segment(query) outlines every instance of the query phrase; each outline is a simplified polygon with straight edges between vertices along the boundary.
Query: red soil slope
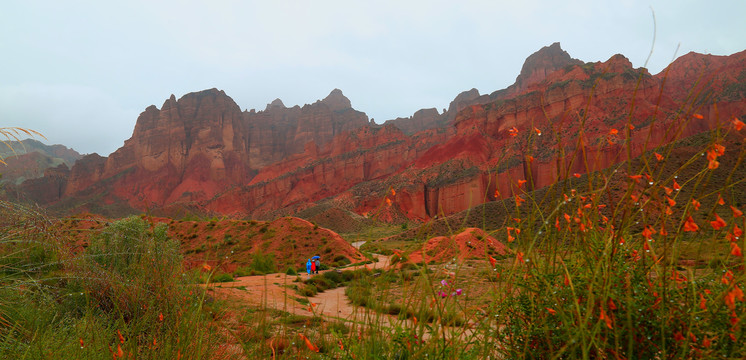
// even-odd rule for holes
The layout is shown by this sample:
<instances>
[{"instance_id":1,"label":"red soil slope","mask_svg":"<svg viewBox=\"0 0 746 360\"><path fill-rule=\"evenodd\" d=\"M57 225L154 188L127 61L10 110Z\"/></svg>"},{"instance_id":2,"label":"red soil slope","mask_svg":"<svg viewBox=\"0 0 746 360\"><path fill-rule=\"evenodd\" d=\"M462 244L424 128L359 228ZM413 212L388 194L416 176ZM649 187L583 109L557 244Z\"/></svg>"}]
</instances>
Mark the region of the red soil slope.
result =
<instances>
[{"instance_id":1,"label":"red soil slope","mask_svg":"<svg viewBox=\"0 0 746 360\"><path fill-rule=\"evenodd\" d=\"M505 245L478 228L467 228L461 233L451 236L441 236L432 238L427 241L420 250L415 251L408 256L410 261L416 263L423 262L434 262L436 263L449 261L453 259L457 259L462 261L466 259L487 259L488 256L498 256L507 255L509 251Z\"/></svg>"}]
</instances>

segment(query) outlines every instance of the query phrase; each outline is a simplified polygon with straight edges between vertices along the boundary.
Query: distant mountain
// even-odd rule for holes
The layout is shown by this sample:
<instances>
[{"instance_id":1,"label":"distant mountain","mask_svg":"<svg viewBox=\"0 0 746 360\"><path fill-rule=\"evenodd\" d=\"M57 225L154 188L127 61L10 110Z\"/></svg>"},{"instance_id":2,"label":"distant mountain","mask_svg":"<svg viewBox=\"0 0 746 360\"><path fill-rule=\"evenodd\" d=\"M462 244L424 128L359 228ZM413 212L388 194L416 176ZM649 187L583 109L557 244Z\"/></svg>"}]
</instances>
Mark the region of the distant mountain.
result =
<instances>
[{"instance_id":1,"label":"distant mountain","mask_svg":"<svg viewBox=\"0 0 746 360\"><path fill-rule=\"evenodd\" d=\"M39 141L32 139L27 139L19 142L15 141L11 141L4 144L0 144L0 158L4 159L6 165L0 164L0 173L2 176L0 183L10 183L19 184L28 179L40 178L44 175L44 171L49 168L53 168L64 164L65 167L69 168L83 156L74 150L61 145L46 145Z\"/></svg>"},{"instance_id":2,"label":"distant mountain","mask_svg":"<svg viewBox=\"0 0 746 360\"><path fill-rule=\"evenodd\" d=\"M475 89L459 94L446 110L422 109L411 116L376 125L353 107L339 89L311 105L287 107L278 98L261 111L241 111L238 105L222 91L212 89L167 99L161 107L149 106L138 118L132 137L107 158L92 154L81 159L69 170L58 168L42 178L26 181L15 188L17 197L61 211L86 210L110 216L145 210L167 215L201 212L261 218L300 213L315 217L354 213L386 220L429 219L440 214L451 214L488 201L508 197L519 191L518 181L526 180L525 188L540 188L577 173L584 173L607 167L659 145L709 130L735 116L746 116L746 51L728 56L686 54L657 76L633 67L623 55L616 55L604 62L586 63L570 57L557 42L529 56L513 86L483 96ZM627 131L632 151L626 152Z\"/></svg>"}]
</instances>

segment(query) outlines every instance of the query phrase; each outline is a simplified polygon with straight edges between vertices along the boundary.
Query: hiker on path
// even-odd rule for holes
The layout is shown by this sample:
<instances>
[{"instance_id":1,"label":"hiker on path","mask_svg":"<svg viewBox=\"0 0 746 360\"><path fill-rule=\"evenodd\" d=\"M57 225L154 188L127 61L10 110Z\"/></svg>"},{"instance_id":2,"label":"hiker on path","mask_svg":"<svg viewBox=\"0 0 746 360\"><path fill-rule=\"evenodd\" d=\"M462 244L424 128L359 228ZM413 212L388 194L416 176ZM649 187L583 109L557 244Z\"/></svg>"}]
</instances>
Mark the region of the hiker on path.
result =
<instances>
[{"instance_id":1,"label":"hiker on path","mask_svg":"<svg viewBox=\"0 0 746 360\"><path fill-rule=\"evenodd\" d=\"M309 259L310 263L310 266L311 274L316 273L318 273L315 261L310 261Z\"/></svg>"},{"instance_id":2,"label":"hiker on path","mask_svg":"<svg viewBox=\"0 0 746 360\"><path fill-rule=\"evenodd\" d=\"M316 272L317 275L320 268L320 259L317 257L314 261L315 268Z\"/></svg>"},{"instance_id":3,"label":"hiker on path","mask_svg":"<svg viewBox=\"0 0 746 360\"><path fill-rule=\"evenodd\" d=\"M312 264L311 259L308 259L307 263L306 264L306 269L309 276L311 275L312 271Z\"/></svg>"}]
</instances>

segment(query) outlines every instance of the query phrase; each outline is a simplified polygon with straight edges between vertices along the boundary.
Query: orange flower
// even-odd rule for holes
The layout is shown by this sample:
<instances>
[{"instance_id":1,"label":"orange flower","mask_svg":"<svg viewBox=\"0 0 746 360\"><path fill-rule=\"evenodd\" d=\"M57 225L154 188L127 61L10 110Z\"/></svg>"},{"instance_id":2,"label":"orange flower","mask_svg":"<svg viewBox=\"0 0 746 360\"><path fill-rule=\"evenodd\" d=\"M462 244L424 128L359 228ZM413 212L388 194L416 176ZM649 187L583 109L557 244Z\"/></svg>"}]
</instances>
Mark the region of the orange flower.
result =
<instances>
[{"instance_id":1,"label":"orange flower","mask_svg":"<svg viewBox=\"0 0 746 360\"><path fill-rule=\"evenodd\" d=\"M734 128L736 131L740 131L744 126L744 123L738 119L736 118L735 117L732 121L732 124Z\"/></svg>"},{"instance_id":2,"label":"orange flower","mask_svg":"<svg viewBox=\"0 0 746 360\"><path fill-rule=\"evenodd\" d=\"M667 195L671 195L673 191L671 188L667 187L664 186L664 189Z\"/></svg>"},{"instance_id":3,"label":"orange flower","mask_svg":"<svg viewBox=\"0 0 746 360\"><path fill-rule=\"evenodd\" d=\"M609 309L613 311L617 309L617 307L614 302L610 297L607 302Z\"/></svg>"},{"instance_id":4,"label":"orange flower","mask_svg":"<svg viewBox=\"0 0 746 360\"><path fill-rule=\"evenodd\" d=\"M730 253L731 255L740 257L743 256L741 249L737 244L736 242L732 242L730 243L731 247L731 251Z\"/></svg>"},{"instance_id":5,"label":"orange flower","mask_svg":"<svg viewBox=\"0 0 746 360\"><path fill-rule=\"evenodd\" d=\"M727 226L727 223L720 217L716 214L715 213L716 218L715 220L710 222L712 227L716 230L719 230L724 227Z\"/></svg>"},{"instance_id":6,"label":"orange flower","mask_svg":"<svg viewBox=\"0 0 746 360\"><path fill-rule=\"evenodd\" d=\"M667 201L669 205L670 206L672 207L676 205L676 202L671 198L667 196L666 197Z\"/></svg>"},{"instance_id":7,"label":"orange flower","mask_svg":"<svg viewBox=\"0 0 746 360\"><path fill-rule=\"evenodd\" d=\"M555 315L556 314L556 310L547 307L546 309L551 315Z\"/></svg>"},{"instance_id":8,"label":"orange flower","mask_svg":"<svg viewBox=\"0 0 746 360\"><path fill-rule=\"evenodd\" d=\"M117 330L117 334L121 344L123 344L125 340L123 336L119 330Z\"/></svg>"},{"instance_id":9,"label":"orange flower","mask_svg":"<svg viewBox=\"0 0 746 360\"><path fill-rule=\"evenodd\" d=\"M743 231L744 230L740 229L736 224L733 229L733 234L735 237L739 237L743 235Z\"/></svg>"},{"instance_id":10,"label":"orange flower","mask_svg":"<svg viewBox=\"0 0 746 360\"><path fill-rule=\"evenodd\" d=\"M309 339L302 334L299 334L299 335L304 341L309 350L316 352L319 352L319 348L314 345Z\"/></svg>"},{"instance_id":11,"label":"orange flower","mask_svg":"<svg viewBox=\"0 0 746 360\"><path fill-rule=\"evenodd\" d=\"M635 126L631 124L628 125L629 130L634 130L635 128Z\"/></svg>"},{"instance_id":12,"label":"orange flower","mask_svg":"<svg viewBox=\"0 0 746 360\"><path fill-rule=\"evenodd\" d=\"M702 342L702 347L707 348L709 348L711 345L712 344L711 339L707 338L707 336L705 336Z\"/></svg>"},{"instance_id":13,"label":"orange flower","mask_svg":"<svg viewBox=\"0 0 746 360\"><path fill-rule=\"evenodd\" d=\"M524 262L523 255L525 255L521 252L517 252L516 255L516 259L518 263L522 263Z\"/></svg>"},{"instance_id":14,"label":"orange flower","mask_svg":"<svg viewBox=\"0 0 746 360\"><path fill-rule=\"evenodd\" d=\"M84 348L84 342L82 338L79 338L80 347L83 348Z\"/></svg>"},{"instance_id":15,"label":"orange flower","mask_svg":"<svg viewBox=\"0 0 746 360\"><path fill-rule=\"evenodd\" d=\"M710 160L708 164L708 169L713 170L718 168L719 167L719 163L718 161L713 159L714 160Z\"/></svg>"},{"instance_id":16,"label":"orange flower","mask_svg":"<svg viewBox=\"0 0 746 360\"><path fill-rule=\"evenodd\" d=\"M559 231L561 230L560 221L559 223L559 218L556 218L555 225L556 229Z\"/></svg>"},{"instance_id":17,"label":"orange flower","mask_svg":"<svg viewBox=\"0 0 746 360\"><path fill-rule=\"evenodd\" d=\"M658 161L662 161L664 158L664 156L656 152L654 154L656 158Z\"/></svg>"},{"instance_id":18,"label":"orange flower","mask_svg":"<svg viewBox=\"0 0 746 360\"><path fill-rule=\"evenodd\" d=\"M673 190L678 191L682 188L681 187L677 182L675 179L674 179L672 187L673 187Z\"/></svg>"},{"instance_id":19,"label":"orange flower","mask_svg":"<svg viewBox=\"0 0 746 360\"><path fill-rule=\"evenodd\" d=\"M494 195L496 199L500 197L500 193L499 190L496 189Z\"/></svg>"},{"instance_id":20,"label":"orange flower","mask_svg":"<svg viewBox=\"0 0 746 360\"><path fill-rule=\"evenodd\" d=\"M533 163L534 159L534 157L530 155L529 154L526 158L529 163Z\"/></svg>"},{"instance_id":21,"label":"orange flower","mask_svg":"<svg viewBox=\"0 0 746 360\"><path fill-rule=\"evenodd\" d=\"M158 319L162 322L164 319L164 317L162 313L159 313Z\"/></svg>"},{"instance_id":22,"label":"orange flower","mask_svg":"<svg viewBox=\"0 0 746 360\"><path fill-rule=\"evenodd\" d=\"M692 115L694 118L698 119L702 119L704 118L703 115L696 113Z\"/></svg>"},{"instance_id":23,"label":"orange flower","mask_svg":"<svg viewBox=\"0 0 746 360\"><path fill-rule=\"evenodd\" d=\"M732 281L734 276L732 272L729 269L721 278L721 283L726 284L724 285L729 285L731 281Z\"/></svg>"},{"instance_id":24,"label":"orange flower","mask_svg":"<svg viewBox=\"0 0 746 360\"><path fill-rule=\"evenodd\" d=\"M124 357L124 353L122 349L120 344L118 344L117 347L117 351L116 355L121 358Z\"/></svg>"},{"instance_id":25,"label":"orange flower","mask_svg":"<svg viewBox=\"0 0 746 360\"><path fill-rule=\"evenodd\" d=\"M617 129L611 128L609 131L609 135L616 135L618 134L618 130Z\"/></svg>"},{"instance_id":26,"label":"orange flower","mask_svg":"<svg viewBox=\"0 0 746 360\"><path fill-rule=\"evenodd\" d=\"M730 206L731 209L733 213L734 218L737 218L743 215L742 211L732 206Z\"/></svg>"},{"instance_id":27,"label":"orange flower","mask_svg":"<svg viewBox=\"0 0 746 360\"><path fill-rule=\"evenodd\" d=\"M692 199L692 206L693 206L695 210L699 210L699 209L701 205L701 203L695 199Z\"/></svg>"},{"instance_id":28,"label":"orange flower","mask_svg":"<svg viewBox=\"0 0 746 360\"><path fill-rule=\"evenodd\" d=\"M700 292L699 297L700 295L700 301L699 308L703 310L706 310L706 301L707 301L705 297Z\"/></svg>"},{"instance_id":29,"label":"orange flower","mask_svg":"<svg viewBox=\"0 0 746 360\"><path fill-rule=\"evenodd\" d=\"M524 199L519 196L521 195L516 195L515 198L516 207L520 207L523 201L524 203L525 201Z\"/></svg>"},{"instance_id":30,"label":"orange flower","mask_svg":"<svg viewBox=\"0 0 746 360\"><path fill-rule=\"evenodd\" d=\"M512 127L512 128L508 130L511 137L514 137L518 135L518 129L516 127Z\"/></svg>"},{"instance_id":31,"label":"orange flower","mask_svg":"<svg viewBox=\"0 0 746 360\"><path fill-rule=\"evenodd\" d=\"M528 180L518 180L518 187L521 188L527 181Z\"/></svg>"},{"instance_id":32,"label":"orange flower","mask_svg":"<svg viewBox=\"0 0 746 360\"><path fill-rule=\"evenodd\" d=\"M664 211L666 215L672 215L673 213L672 209L670 208L672 207L666 207L665 211Z\"/></svg>"},{"instance_id":33,"label":"orange flower","mask_svg":"<svg viewBox=\"0 0 746 360\"><path fill-rule=\"evenodd\" d=\"M651 239L653 234L655 234L655 230L649 225L645 227L645 228L642 232L643 237L648 240Z\"/></svg>"},{"instance_id":34,"label":"orange flower","mask_svg":"<svg viewBox=\"0 0 746 360\"><path fill-rule=\"evenodd\" d=\"M564 276L564 286L569 286L570 284L570 280L566 273Z\"/></svg>"},{"instance_id":35,"label":"orange flower","mask_svg":"<svg viewBox=\"0 0 746 360\"><path fill-rule=\"evenodd\" d=\"M606 326L610 329L612 329L612 320L606 313L602 307L601 309L600 320L604 320L606 324Z\"/></svg>"},{"instance_id":36,"label":"orange flower","mask_svg":"<svg viewBox=\"0 0 746 360\"><path fill-rule=\"evenodd\" d=\"M391 189L391 195L394 196L396 195L396 191L392 188Z\"/></svg>"},{"instance_id":37,"label":"orange flower","mask_svg":"<svg viewBox=\"0 0 746 360\"><path fill-rule=\"evenodd\" d=\"M206 263L204 265L203 263L202 269L205 271L209 271L211 270L211 266Z\"/></svg>"},{"instance_id":38,"label":"orange flower","mask_svg":"<svg viewBox=\"0 0 746 360\"><path fill-rule=\"evenodd\" d=\"M574 173L573 176L577 178L580 178L581 176L581 174L579 173Z\"/></svg>"},{"instance_id":39,"label":"orange flower","mask_svg":"<svg viewBox=\"0 0 746 360\"><path fill-rule=\"evenodd\" d=\"M629 178L633 180L635 180L635 182L639 183L639 181L642 177L642 175L640 174L636 175L629 175Z\"/></svg>"},{"instance_id":40,"label":"orange flower","mask_svg":"<svg viewBox=\"0 0 746 360\"><path fill-rule=\"evenodd\" d=\"M695 232L699 230L698 226L694 221L690 215L685 222L683 227L683 231L688 232Z\"/></svg>"},{"instance_id":41,"label":"orange flower","mask_svg":"<svg viewBox=\"0 0 746 360\"><path fill-rule=\"evenodd\" d=\"M386 198L386 202L387 206L388 206L390 207L392 203L391 200L392 199Z\"/></svg>"},{"instance_id":42,"label":"orange flower","mask_svg":"<svg viewBox=\"0 0 746 360\"><path fill-rule=\"evenodd\" d=\"M665 228L665 226L666 225L662 224L659 233L662 236L667 236L668 234Z\"/></svg>"},{"instance_id":43,"label":"orange flower","mask_svg":"<svg viewBox=\"0 0 746 360\"><path fill-rule=\"evenodd\" d=\"M719 195L718 198L718 204L721 205L725 205L724 199Z\"/></svg>"},{"instance_id":44,"label":"orange flower","mask_svg":"<svg viewBox=\"0 0 746 360\"><path fill-rule=\"evenodd\" d=\"M493 268L496 266L496 259L495 259L491 256L489 256L489 260Z\"/></svg>"},{"instance_id":45,"label":"orange flower","mask_svg":"<svg viewBox=\"0 0 746 360\"><path fill-rule=\"evenodd\" d=\"M742 301L744 300L744 295L742 291L738 286L734 286L734 288L726 295L724 299L725 303L731 311L735 309L735 300Z\"/></svg>"},{"instance_id":46,"label":"orange flower","mask_svg":"<svg viewBox=\"0 0 746 360\"><path fill-rule=\"evenodd\" d=\"M566 221L566 222L570 223L571 219L571 216L566 213L565 212L564 217Z\"/></svg>"},{"instance_id":47,"label":"orange flower","mask_svg":"<svg viewBox=\"0 0 746 360\"><path fill-rule=\"evenodd\" d=\"M541 136L542 133L541 130L535 127L534 126L534 130L538 136Z\"/></svg>"},{"instance_id":48,"label":"orange flower","mask_svg":"<svg viewBox=\"0 0 746 360\"><path fill-rule=\"evenodd\" d=\"M510 243L514 241L514 237L509 234L508 235L507 239L508 243Z\"/></svg>"},{"instance_id":49,"label":"orange flower","mask_svg":"<svg viewBox=\"0 0 746 360\"><path fill-rule=\"evenodd\" d=\"M714 144L713 147L718 156L723 156L725 151L725 147L723 145L719 144Z\"/></svg>"}]
</instances>

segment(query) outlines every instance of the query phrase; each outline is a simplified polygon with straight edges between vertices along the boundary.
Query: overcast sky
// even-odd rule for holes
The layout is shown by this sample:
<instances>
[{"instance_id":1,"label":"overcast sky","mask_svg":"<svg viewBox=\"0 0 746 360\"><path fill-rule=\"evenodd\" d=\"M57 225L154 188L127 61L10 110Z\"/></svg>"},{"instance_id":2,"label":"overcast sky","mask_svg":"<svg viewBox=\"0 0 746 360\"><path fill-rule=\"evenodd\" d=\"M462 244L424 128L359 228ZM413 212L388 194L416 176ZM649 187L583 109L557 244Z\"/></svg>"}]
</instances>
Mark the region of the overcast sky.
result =
<instances>
[{"instance_id":1,"label":"overcast sky","mask_svg":"<svg viewBox=\"0 0 746 360\"><path fill-rule=\"evenodd\" d=\"M53 143L61 143L83 153L109 154L130 137L138 115L151 103L159 107L173 93L177 96L214 87L225 91L243 109L261 109L278 97L288 106L308 104L325 97L333 88L340 88L356 108L380 123L387 119L410 116L419 108L444 108L461 91L476 88L484 94L512 85L526 57L542 47L557 42L573 57L586 61L604 61L616 53L624 54L637 67L643 66L656 34L655 49L647 68L658 74L673 58L692 51L726 56L746 49L746 0L606 1L592 0L536 1L350 1L185 1L132 0L112 1L66 1L3 0L0 9L0 126L22 126L40 131ZM655 11L657 33L650 7Z\"/></svg>"}]
</instances>

